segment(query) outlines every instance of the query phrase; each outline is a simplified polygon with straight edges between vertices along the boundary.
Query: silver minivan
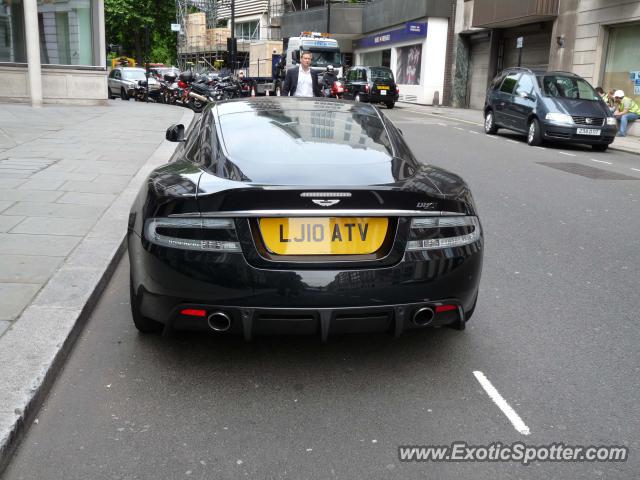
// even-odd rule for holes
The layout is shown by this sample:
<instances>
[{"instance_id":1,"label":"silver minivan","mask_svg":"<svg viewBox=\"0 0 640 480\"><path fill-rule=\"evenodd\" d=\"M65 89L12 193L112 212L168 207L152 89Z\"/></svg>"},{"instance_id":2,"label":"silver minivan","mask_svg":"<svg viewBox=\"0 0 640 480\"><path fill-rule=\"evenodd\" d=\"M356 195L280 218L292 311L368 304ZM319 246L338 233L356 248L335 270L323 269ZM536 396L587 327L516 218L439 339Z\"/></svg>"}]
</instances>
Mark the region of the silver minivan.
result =
<instances>
[{"instance_id":1,"label":"silver minivan","mask_svg":"<svg viewBox=\"0 0 640 480\"><path fill-rule=\"evenodd\" d=\"M119 67L112 70L108 77L108 98L112 99L118 96L123 100L128 100L132 96L139 81L147 81L145 69L133 67ZM151 75L148 79L150 91L159 90L160 86L159 82Z\"/></svg>"}]
</instances>

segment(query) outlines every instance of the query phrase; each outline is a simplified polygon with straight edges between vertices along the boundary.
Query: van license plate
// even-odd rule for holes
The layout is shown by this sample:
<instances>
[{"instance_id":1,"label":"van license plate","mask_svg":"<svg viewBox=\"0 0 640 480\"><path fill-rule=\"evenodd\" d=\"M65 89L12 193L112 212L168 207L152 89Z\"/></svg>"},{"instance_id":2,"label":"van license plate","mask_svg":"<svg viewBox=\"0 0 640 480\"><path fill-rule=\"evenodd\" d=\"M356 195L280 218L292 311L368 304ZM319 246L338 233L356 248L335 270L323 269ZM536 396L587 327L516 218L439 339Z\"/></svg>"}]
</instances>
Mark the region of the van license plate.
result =
<instances>
[{"instance_id":1,"label":"van license plate","mask_svg":"<svg viewBox=\"0 0 640 480\"><path fill-rule=\"evenodd\" d=\"M601 134L601 130L599 129L578 128L577 128L577 134L581 135L585 135L598 136Z\"/></svg>"},{"instance_id":2,"label":"van license plate","mask_svg":"<svg viewBox=\"0 0 640 480\"><path fill-rule=\"evenodd\" d=\"M381 90L379 91L380 95L387 95L387 91L385 90Z\"/></svg>"}]
</instances>

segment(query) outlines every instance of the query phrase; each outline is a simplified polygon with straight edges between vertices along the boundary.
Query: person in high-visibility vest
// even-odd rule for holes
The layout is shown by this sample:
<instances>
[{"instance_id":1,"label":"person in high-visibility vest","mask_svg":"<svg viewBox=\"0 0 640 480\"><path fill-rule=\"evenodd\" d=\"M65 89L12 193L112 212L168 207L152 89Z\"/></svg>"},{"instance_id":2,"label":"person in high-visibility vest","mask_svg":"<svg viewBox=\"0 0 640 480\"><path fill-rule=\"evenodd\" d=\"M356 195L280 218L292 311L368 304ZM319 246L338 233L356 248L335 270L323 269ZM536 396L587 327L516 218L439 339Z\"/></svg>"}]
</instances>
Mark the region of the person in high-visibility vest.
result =
<instances>
[{"instance_id":1,"label":"person in high-visibility vest","mask_svg":"<svg viewBox=\"0 0 640 480\"><path fill-rule=\"evenodd\" d=\"M640 106L632 99L626 96L622 90L617 90L614 94L616 109L614 112L614 116L620 121L618 136L625 137L628 123L637 120L640 116Z\"/></svg>"}]
</instances>

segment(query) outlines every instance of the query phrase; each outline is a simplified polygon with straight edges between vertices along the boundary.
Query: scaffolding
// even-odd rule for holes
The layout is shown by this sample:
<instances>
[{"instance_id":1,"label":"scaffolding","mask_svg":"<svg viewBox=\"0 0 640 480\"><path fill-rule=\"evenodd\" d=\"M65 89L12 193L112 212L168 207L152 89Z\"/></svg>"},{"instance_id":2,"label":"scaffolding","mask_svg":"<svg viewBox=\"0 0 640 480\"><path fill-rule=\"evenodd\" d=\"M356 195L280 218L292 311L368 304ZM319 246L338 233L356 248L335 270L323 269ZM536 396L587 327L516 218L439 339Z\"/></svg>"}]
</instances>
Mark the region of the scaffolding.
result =
<instances>
[{"instance_id":1,"label":"scaffolding","mask_svg":"<svg viewBox=\"0 0 640 480\"><path fill-rule=\"evenodd\" d=\"M226 22L230 18L231 0L176 0L177 23L181 24L177 42L178 52L178 65L181 70L190 68L198 71L211 70L215 68L217 62L223 63L229 68L229 61L227 49L227 39L231 37L230 29L226 27ZM267 15L267 24L255 28L248 39L238 38L236 57L237 62L233 69L249 69L249 53L254 42L265 40L281 40L280 33L280 19L286 8L285 0L235 0L237 20L243 10L254 14ZM266 29L261 33L257 28ZM225 26L220 26L223 22Z\"/></svg>"}]
</instances>

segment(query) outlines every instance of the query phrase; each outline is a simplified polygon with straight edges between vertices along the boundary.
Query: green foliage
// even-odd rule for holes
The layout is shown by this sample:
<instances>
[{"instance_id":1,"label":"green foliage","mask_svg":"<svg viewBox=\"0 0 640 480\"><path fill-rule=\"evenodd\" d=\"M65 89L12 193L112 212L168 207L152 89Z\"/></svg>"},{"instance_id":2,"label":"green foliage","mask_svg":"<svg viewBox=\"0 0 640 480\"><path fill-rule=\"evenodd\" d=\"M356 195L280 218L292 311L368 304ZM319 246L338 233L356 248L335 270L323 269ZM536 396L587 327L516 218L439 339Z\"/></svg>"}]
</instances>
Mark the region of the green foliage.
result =
<instances>
[{"instance_id":1,"label":"green foliage","mask_svg":"<svg viewBox=\"0 0 640 480\"><path fill-rule=\"evenodd\" d=\"M176 33L170 30L170 24L176 22L175 3L171 0L105 0L105 19L107 43L121 46L118 53L132 57L140 64L144 62L147 51L145 40L149 39L148 52L148 62L172 64L176 57Z\"/></svg>"}]
</instances>

